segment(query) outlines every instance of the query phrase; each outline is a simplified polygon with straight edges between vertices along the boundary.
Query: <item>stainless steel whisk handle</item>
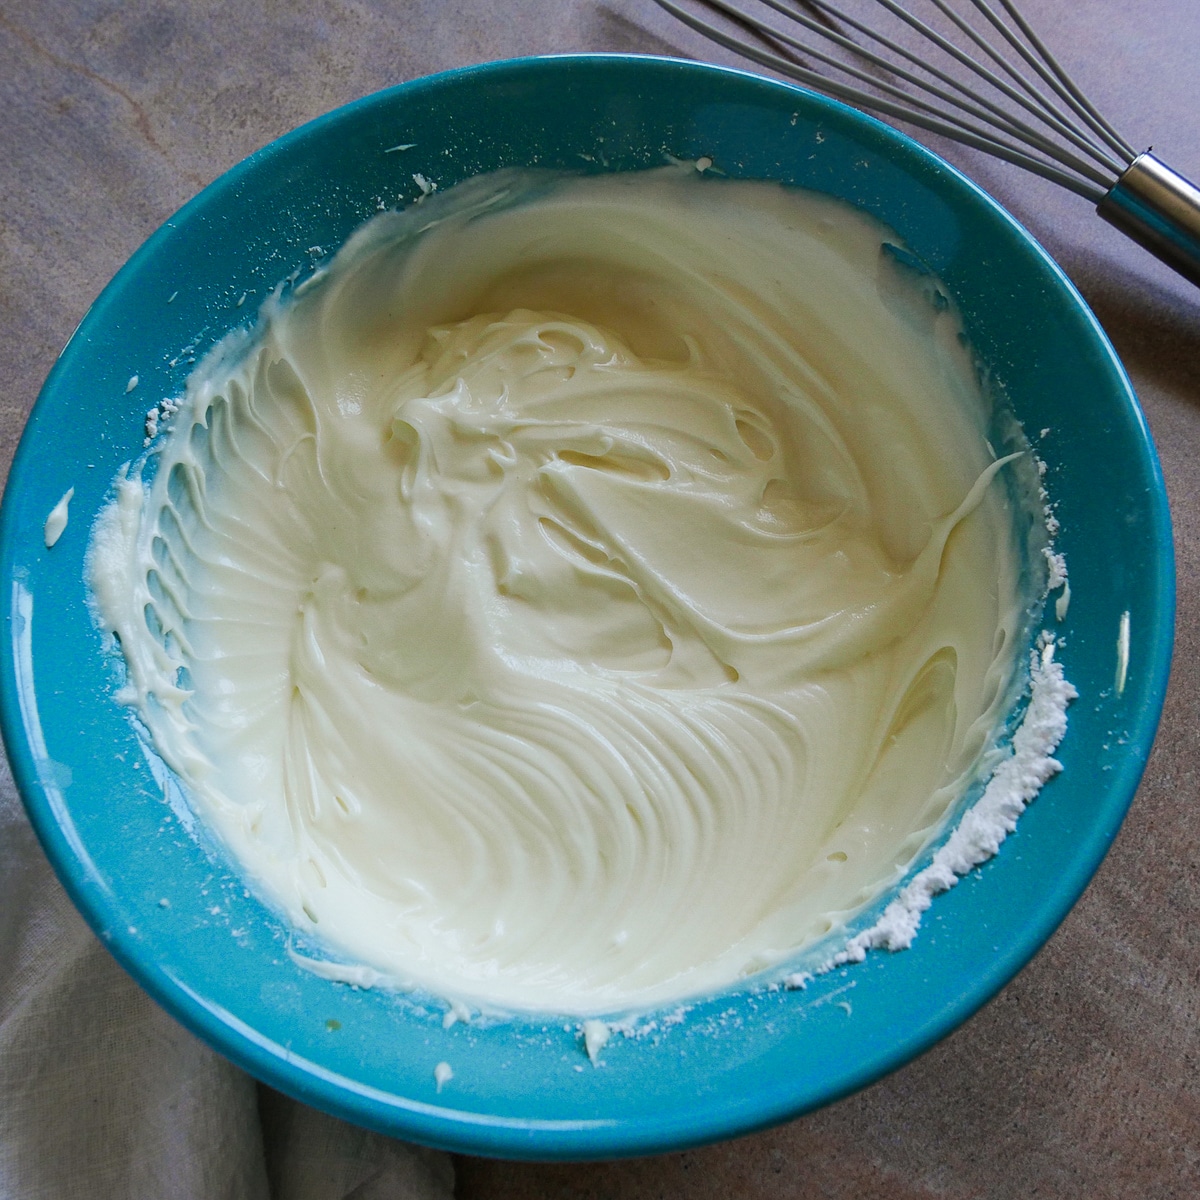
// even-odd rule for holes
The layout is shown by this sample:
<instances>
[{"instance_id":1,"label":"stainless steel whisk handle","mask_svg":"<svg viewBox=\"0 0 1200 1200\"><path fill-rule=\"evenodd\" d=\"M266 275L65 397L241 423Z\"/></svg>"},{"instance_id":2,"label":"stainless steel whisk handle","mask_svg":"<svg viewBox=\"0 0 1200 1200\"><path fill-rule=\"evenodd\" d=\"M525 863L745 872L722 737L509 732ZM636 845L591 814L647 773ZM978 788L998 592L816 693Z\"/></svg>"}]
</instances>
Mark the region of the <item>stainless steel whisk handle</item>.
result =
<instances>
[{"instance_id":1,"label":"stainless steel whisk handle","mask_svg":"<svg viewBox=\"0 0 1200 1200\"><path fill-rule=\"evenodd\" d=\"M1148 151L1137 157L1098 204L1097 211L1100 216L1151 252L1193 283L1200 287L1200 189Z\"/></svg>"}]
</instances>

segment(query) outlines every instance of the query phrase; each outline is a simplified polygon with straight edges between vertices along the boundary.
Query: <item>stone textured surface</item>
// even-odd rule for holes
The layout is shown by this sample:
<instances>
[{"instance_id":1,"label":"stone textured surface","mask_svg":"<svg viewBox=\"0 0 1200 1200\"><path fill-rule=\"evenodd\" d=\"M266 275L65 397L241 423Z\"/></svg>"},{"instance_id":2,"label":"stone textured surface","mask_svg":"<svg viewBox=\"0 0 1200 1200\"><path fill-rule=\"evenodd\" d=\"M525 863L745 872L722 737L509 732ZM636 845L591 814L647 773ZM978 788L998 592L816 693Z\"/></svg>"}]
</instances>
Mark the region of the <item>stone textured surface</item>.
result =
<instances>
[{"instance_id":1,"label":"stone textured surface","mask_svg":"<svg viewBox=\"0 0 1200 1200\"><path fill-rule=\"evenodd\" d=\"M1196 1197L1200 1191L1200 748L1200 294L1096 220L1085 202L953 146L945 152L1009 207L1058 258L1096 311L1133 376L1160 449L1175 519L1179 585L1176 665L1159 738L1130 818L1095 881L1046 950L985 1010L929 1054L859 1095L775 1131L693 1152L618 1164L524 1165L460 1159L459 1194L465 1199L743 1197L888 1197ZM0 126L0 463L5 471L41 381L91 300L136 246L179 205L240 158L304 120L387 84L456 65L541 51L620 50L722 58L644 0L496 0L488 5L411 0L297 0L291 3L0 0L0 86L6 118ZM1102 110L1137 143L1149 143L1193 178L1200 178L1200 128L1195 117L1200 8L1193 0L1024 0L1023 7Z\"/></svg>"}]
</instances>

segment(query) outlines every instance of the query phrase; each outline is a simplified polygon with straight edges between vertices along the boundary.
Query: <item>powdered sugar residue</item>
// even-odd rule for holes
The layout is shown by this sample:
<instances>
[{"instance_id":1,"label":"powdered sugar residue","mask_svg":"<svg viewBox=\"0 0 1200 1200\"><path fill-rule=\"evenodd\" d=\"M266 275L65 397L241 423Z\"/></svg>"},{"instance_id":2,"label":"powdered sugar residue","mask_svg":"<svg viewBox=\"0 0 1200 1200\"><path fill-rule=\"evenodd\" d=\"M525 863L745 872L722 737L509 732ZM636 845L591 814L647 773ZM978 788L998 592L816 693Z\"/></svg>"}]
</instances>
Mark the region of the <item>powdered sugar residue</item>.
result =
<instances>
[{"instance_id":1,"label":"powdered sugar residue","mask_svg":"<svg viewBox=\"0 0 1200 1200\"><path fill-rule=\"evenodd\" d=\"M870 949L902 950L911 947L922 918L934 896L955 886L960 878L996 854L1007 835L1015 830L1018 818L1043 785L1063 768L1053 754L1066 731L1068 704L1079 695L1054 657L1056 643L1052 635L1043 631L1031 656L1031 688L1028 709L1014 736L1009 756L998 766L978 803L968 810L945 844L935 854L931 863L907 884L874 925L858 934L819 971L823 972L845 964L863 961ZM804 986L799 978L794 985L789 976L787 986Z\"/></svg>"},{"instance_id":2,"label":"powdered sugar residue","mask_svg":"<svg viewBox=\"0 0 1200 1200\"><path fill-rule=\"evenodd\" d=\"M145 434L143 445L148 447L158 434L161 423L177 413L181 402L170 398L165 398L156 405L147 411L144 428Z\"/></svg>"}]
</instances>

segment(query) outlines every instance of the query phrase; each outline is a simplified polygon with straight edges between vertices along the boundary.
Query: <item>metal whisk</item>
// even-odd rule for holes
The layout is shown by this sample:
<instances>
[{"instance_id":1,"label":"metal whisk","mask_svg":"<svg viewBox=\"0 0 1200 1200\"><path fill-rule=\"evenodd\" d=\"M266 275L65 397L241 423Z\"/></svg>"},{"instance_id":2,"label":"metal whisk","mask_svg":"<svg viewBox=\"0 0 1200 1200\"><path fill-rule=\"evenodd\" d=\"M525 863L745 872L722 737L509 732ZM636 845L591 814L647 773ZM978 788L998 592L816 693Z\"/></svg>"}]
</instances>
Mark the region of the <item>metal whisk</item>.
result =
<instances>
[{"instance_id":1,"label":"metal whisk","mask_svg":"<svg viewBox=\"0 0 1200 1200\"><path fill-rule=\"evenodd\" d=\"M920 16L916 0L875 0L870 21L825 0L694 0L691 9L673 0L655 0L662 8L714 41L787 77L860 107L900 119L1025 168L1091 200L1101 216L1200 287L1200 189L1148 151L1139 154L1089 102L1010 0L927 0Z\"/></svg>"}]
</instances>

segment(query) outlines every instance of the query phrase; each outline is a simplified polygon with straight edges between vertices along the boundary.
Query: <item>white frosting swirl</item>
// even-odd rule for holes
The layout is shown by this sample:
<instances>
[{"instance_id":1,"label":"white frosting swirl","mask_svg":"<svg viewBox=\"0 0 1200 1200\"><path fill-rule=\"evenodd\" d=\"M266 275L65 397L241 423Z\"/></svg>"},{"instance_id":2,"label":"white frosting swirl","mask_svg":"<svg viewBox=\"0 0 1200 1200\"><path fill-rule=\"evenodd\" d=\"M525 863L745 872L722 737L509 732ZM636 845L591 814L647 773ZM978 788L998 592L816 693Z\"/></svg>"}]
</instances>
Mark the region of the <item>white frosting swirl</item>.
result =
<instances>
[{"instance_id":1,"label":"white frosting swirl","mask_svg":"<svg viewBox=\"0 0 1200 1200\"><path fill-rule=\"evenodd\" d=\"M954 323L899 279L873 222L832 201L767 185L701 180L673 172L574 180L513 173L474 181L403 213L378 216L297 297L268 305L252 338L229 341L198 368L150 484L127 478L95 529L90 576L102 622L120 636L134 701L158 748L251 877L301 926L341 954L440 993L508 1006L585 1013L663 1002L714 988L786 959L894 883L982 771L1011 700L1025 608L1013 513L984 434L988 413Z\"/></svg>"}]
</instances>

